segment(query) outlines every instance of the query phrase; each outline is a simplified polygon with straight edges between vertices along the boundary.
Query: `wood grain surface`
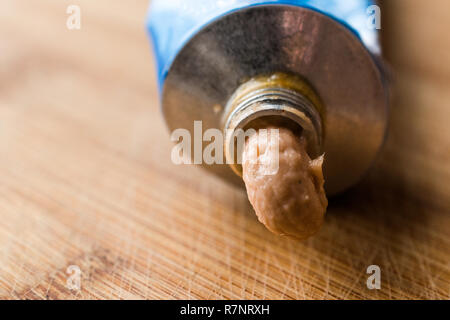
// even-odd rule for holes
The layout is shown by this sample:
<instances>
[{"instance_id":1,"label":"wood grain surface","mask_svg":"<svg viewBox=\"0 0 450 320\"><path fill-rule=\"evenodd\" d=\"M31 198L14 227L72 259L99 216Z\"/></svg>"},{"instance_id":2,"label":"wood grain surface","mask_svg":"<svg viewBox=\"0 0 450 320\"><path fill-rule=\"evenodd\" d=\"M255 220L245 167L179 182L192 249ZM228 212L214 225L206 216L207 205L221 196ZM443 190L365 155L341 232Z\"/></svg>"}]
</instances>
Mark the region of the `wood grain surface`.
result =
<instances>
[{"instance_id":1,"label":"wood grain surface","mask_svg":"<svg viewBox=\"0 0 450 320\"><path fill-rule=\"evenodd\" d=\"M387 144L374 169L358 186L341 196L331 199L325 225L319 234L305 243L272 236L257 220L243 192L192 166L174 166L170 160L171 142L159 110L152 54L144 28L147 0L50 1L2 0L0 4L0 297L10 299L198 299L450 299L450 40L450 2L446 0L405 0L385 1L382 8L382 24L386 57L392 67L394 80L390 130ZM66 9L69 4L79 4L82 12L81 30L68 31ZM381 267L381 290L368 290L366 268L373 263ZM69 290L67 267L77 265L81 271L81 290Z\"/></svg>"}]
</instances>

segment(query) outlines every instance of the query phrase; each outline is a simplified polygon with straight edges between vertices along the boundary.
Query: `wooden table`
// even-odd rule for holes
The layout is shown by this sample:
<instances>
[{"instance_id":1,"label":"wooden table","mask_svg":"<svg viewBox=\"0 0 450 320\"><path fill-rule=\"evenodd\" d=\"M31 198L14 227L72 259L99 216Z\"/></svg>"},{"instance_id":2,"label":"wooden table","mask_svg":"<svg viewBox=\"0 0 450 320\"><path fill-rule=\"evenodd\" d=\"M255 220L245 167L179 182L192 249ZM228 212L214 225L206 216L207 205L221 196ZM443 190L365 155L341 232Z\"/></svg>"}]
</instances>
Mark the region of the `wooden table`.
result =
<instances>
[{"instance_id":1,"label":"wooden table","mask_svg":"<svg viewBox=\"0 0 450 320\"><path fill-rule=\"evenodd\" d=\"M173 165L170 160L171 143L158 106L153 60L144 26L147 0L125 1L96 0L50 1L2 0L0 4L0 297L5 298L71 299L116 298L177 299L181 298L232 299L250 298L285 299L422 299L450 297L450 40L450 2L446 0L406 0L386 1L382 9L384 39L387 59L392 66L395 81L389 140L376 166L362 183L342 196L331 199L325 225L317 236L303 243L273 236L258 222L242 190L237 190L196 167ZM80 5L82 16L81 30L68 30L66 8L71 3ZM368 290L366 268L373 263L381 267L381 290ZM67 268L72 265L78 266L81 272L81 290L69 290Z\"/></svg>"}]
</instances>

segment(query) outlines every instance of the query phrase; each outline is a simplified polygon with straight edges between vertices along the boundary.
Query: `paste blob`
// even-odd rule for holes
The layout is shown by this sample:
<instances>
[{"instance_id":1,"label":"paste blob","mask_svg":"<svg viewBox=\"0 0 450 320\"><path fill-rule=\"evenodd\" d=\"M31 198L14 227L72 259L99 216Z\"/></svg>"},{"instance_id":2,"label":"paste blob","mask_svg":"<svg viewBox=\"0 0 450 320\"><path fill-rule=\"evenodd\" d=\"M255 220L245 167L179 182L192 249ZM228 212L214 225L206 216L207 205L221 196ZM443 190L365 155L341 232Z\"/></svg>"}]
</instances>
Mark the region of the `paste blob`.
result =
<instances>
[{"instance_id":1,"label":"paste blob","mask_svg":"<svg viewBox=\"0 0 450 320\"><path fill-rule=\"evenodd\" d=\"M307 152L307 142L305 138L297 136L290 130L286 128L278 128L268 127L262 136L261 128L247 139L242 157L243 177L246 187L249 200L253 207L260 222L264 224L269 230L276 234L294 237L300 239L305 239L316 233L322 225L328 203L323 186L324 182L322 167L324 156L311 160ZM278 144L271 134L271 129L278 129Z\"/></svg>"}]
</instances>

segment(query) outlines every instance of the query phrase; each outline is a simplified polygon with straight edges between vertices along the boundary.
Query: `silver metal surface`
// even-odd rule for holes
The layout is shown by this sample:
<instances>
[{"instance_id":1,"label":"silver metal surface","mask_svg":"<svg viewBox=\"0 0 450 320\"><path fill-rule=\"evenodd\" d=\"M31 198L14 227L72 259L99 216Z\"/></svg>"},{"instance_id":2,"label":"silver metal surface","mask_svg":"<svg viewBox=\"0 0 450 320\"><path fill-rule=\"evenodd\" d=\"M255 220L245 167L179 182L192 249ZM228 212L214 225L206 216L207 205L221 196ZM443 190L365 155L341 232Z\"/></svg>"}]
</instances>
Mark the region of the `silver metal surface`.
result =
<instances>
[{"instance_id":1,"label":"silver metal surface","mask_svg":"<svg viewBox=\"0 0 450 320\"><path fill-rule=\"evenodd\" d=\"M162 103L164 116L170 130L185 128L193 132L193 121L203 120L203 130L210 128L223 129L223 120L226 103L238 87L250 78L258 75L279 72L298 75L305 79L318 95L324 107L321 113L323 128L323 149L325 153L324 175L327 194L333 194L343 190L356 183L371 165L384 140L387 123L387 96L381 73L374 60L358 38L344 26L324 15L308 9L293 6L265 5L234 12L222 17L206 27L192 38L177 56L168 73L163 89ZM205 168L234 183L244 184L228 165L205 165Z\"/></svg>"}]
</instances>

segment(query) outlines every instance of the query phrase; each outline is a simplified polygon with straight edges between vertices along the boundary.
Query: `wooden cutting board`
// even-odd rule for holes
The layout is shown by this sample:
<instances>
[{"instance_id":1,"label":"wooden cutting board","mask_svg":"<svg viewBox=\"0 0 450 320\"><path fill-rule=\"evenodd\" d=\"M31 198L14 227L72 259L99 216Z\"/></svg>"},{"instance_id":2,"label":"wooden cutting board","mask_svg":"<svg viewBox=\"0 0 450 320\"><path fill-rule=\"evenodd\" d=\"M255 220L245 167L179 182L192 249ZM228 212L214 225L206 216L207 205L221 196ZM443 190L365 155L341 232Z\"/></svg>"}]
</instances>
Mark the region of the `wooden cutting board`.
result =
<instances>
[{"instance_id":1,"label":"wooden cutting board","mask_svg":"<svg viewBox=\"0 0 450 320\"><path fill-rule=\"evenodd\" d=\"M446 0L406 0L386 1L382 8L382 22L387 61L392 65L394 83L390 133L386 146L375 167L362 183L342 196L331 199L325 225L317 236L303 243L273 236L257 220L242 190L237 190L196 167L173 165L170 160L171 143L159 110L153 61L144 26L148 1L91 0L51 1L2 0L0 4L0 298L72 299L117 298L177 299L181 298L232 299L252 298L279 299L422 299L450 297L450 40L450 2ZM81 30L66 29L68 4L81 5ZM381 270L381 290L369 290L366 285L368 265L377 264ZM68 275L68 266L79 267L81 290L69 289L76 272Z\"/></svg>"}]
</instances>

